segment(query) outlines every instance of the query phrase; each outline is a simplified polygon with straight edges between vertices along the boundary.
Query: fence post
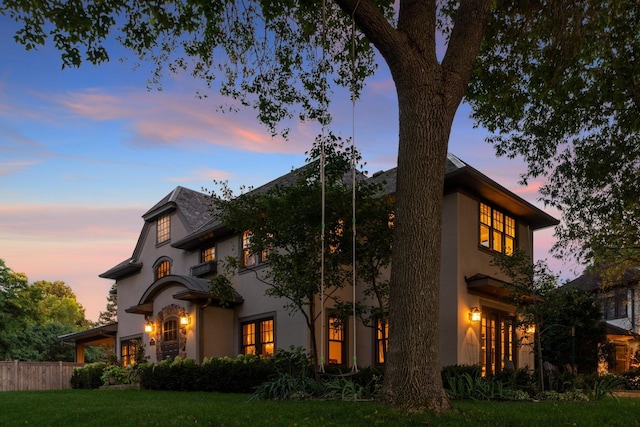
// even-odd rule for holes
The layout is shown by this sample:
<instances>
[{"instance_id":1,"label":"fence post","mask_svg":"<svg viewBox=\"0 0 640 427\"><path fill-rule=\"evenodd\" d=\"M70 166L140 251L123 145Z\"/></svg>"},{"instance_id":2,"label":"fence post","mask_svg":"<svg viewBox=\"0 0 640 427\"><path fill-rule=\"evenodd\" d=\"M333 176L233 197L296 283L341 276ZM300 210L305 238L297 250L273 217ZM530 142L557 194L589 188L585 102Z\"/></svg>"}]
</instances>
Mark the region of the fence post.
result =
<instances>
[{"instance_id":1,"label":"fence post","mask_svg":"<svg viewBox=\"0 0 640 427\"><path fill-rule=\"evenodd\" d=\"M19 362L18 360L14 360L14 380L13 382L14 386L14 390L12 391L19 391L19 385L18 381L19 377L19 371L18 373L19 367Z\"/></svg>"}]
</instances>

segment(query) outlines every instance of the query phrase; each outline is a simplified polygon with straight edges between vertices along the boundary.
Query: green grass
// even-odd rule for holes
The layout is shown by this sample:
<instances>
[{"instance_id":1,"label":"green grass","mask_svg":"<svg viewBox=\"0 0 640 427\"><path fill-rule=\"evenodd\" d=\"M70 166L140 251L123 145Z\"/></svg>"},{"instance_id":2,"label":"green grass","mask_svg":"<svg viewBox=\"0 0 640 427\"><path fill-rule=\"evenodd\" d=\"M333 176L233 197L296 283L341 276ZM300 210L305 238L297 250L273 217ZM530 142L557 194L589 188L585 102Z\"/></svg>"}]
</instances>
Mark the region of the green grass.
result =
<instances>
[{"instance_id":1,"label":"green grass","mask_svg":"<svg viewBox=\"0 0 640 427\"><path fill-rule=\"evenodd\" d=\"M401 414L374 402L305 401L300 402L248 401L248 395L233 394L170 392L127 390L65 390L61 391L7 392L0 393L0 426L103 426L108 427L135 426L358 426L392 425L413 426L513 426L517 427L536 426L550 427L561 426L620 426L629 427L640 426L640 399L624 398L617 400L609 398L597 403L583 402L503 402L455 401L453 410L443 414Z\"/></svg>"}]
</instances>

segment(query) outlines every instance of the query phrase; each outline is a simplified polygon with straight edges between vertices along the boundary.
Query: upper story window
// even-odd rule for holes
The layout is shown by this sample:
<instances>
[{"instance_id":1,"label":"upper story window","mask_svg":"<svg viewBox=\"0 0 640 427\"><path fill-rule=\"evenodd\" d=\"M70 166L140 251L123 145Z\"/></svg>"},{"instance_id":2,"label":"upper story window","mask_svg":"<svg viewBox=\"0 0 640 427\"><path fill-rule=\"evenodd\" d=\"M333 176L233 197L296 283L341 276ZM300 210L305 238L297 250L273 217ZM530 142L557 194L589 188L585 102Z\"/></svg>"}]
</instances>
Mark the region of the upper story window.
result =
<instances>
[{"instance_id":1,"label":"upper story window","mask_svg":"<svg viewBox=\"0 0 640 427\"><path fill-rule=\"evenodd\" d=\"M156 228L157 244L159 244L170 240L171 236L170 229L170 215L168 214L162 216L157 219Z\"/></svg>"},{"instance_id":2,"label":"upper story window","mask_svg":"<svg viewBox=\"0 0 640 427\"><path fill-rule=\"evenodd\" d=\"M515 220L511 217L483 203L480 203L480 245L486 248L508 255L512 255L515 248Z\"/></svg>"},{"instance_id":3,"label":"upper story window","mask_svg":"<svg viewBox=\"0 0 640 427\"><path fill-rule=\"evenodd\" d=\"M158 264L155 270L155 279L157 280L170 274L170 262L167 260L165 260Z\"/></svg>"},{"instance_id":4,"label":"upper story window","mask_svg":"<svg viewBox=\"0 0 640 427\"><path fill-rule=\"evenodd\" d=\"M215 246L211 246L213 247L209 247L202 250L202 262L206 262L215 261L216 259L216 253Z\"/></svg>"},{"instance_id":5,"label":"upper story window","mask_svg":"<svg viewBox=\"0 0 640 427\"><path fill-rule=\"evenodd\" d=\"M242 240L242 262L243 266L248 267L255 265L256 261L254 256L250 250L251 239L254 233L248 230L243 233Z\"/></svg>"},{"instance_id":6,"label":"upper story window","mask_svg":"<svg viewBox=\"0 0 640 427\"><path fill-rule=\"evenodd\" d=\"M251 267L257 264L266 262L268 256L271 251L271 247L269 246L265 247L260 253L256 254L252 253L250 249L251 245L251 240L253 236L253 231L245 231L242 236L242 265L245 267ZM270 234L267 236L272 237Z\"/></svg>"},{"instance_id":7,"label":"upper story window","mask_svg":"<svg viewBox=\"0 0 640 427\"><path fill-rule=\"evenodd\" d=\"M617 289L600 297L599 296L602 306L603 319L607 320L625 318L628 316L627 308L628 304L627 289Z\"/></svg>"}]
</instances>

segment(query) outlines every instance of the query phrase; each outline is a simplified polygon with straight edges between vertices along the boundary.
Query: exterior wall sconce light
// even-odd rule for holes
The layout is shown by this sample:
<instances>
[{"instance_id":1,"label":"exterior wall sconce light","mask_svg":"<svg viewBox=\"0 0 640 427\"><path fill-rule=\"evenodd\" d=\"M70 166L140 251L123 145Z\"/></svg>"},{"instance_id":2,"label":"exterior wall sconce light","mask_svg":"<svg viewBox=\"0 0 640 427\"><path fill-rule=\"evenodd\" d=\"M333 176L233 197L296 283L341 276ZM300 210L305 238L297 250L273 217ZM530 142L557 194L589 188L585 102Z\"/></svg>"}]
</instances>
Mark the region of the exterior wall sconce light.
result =
<instances>
[{"instance_id":1,"label":"exterior wall sconce light","mask_svg":"<svg viewBox=\"0 0 640 427\"><path fill-rule=\"evenodd\" d=\"M535 334L536 330L536 326L535 324L531 324L526 327L525 332L526 334L531 335Z\"/></svg>"},{"instance_id":2,"label":"exterior wall sconce light","mask_svg":"<svg viewBox=\"0 0 640 427\"><path fill-rule=\"evenodd\" d=\"M479 322L481 319L481 311L477 308L479 307L472 307L471 311L469 313L469 320L472 322Z\"/></svg>"},{"instance_id":3,"label":"exterior wall sconce light","mask_svg":"<svg viewBox=\"0 0 640 427\"><path fill-rule=\"evenodd\" d=\"M180 325L182 326L186 326L190 324L190 317L186 315L184 315L180 317Z\"/></svg>"},{"instance_id":4,"label":"exterior wall sconce light","mask_svg":"<svg viewBox=\"0 0 640 427\"><path fill-rule=\"evenodd\" d=\"M150 322L146 322L144 326L144 331L149 334L153 333L154 327L153 323L149 321Z\"/></svg>"}]
</instances>

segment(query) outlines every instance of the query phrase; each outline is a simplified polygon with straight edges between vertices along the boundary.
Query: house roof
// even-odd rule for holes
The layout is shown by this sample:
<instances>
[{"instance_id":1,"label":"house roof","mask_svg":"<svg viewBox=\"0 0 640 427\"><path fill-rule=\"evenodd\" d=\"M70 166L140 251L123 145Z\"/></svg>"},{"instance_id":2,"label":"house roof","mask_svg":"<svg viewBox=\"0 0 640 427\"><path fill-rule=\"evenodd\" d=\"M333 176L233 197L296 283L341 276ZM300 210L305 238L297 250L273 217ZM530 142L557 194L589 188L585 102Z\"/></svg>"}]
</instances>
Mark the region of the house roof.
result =
<instances>
[{"instance_id":1,"label":"house roof","mask_svg":"<svg viewBox=\"0 0 640 427\"><path fill-rule=\"evenodd\" d=\"M164 213L177 210L186 223L189 233L183 238L172 243L172 247L187 250L195 250L206 240L227 235L231 233L214 214L210 196L193 190L178 186L144 214L145 225L132 256L99 276L105 278L118 279L140 271L142 264L137 262L137 255L141 247L145 233L149 227L149 223ZM506 209L515 216L523 220L533 231L557 225L558 220L515 194L472 167L452 154L448 152L445 168L444 194L460 191L485 200ZM277 186L291 185L312 164L307 164L250 191L250 193L264 193ZM384 194L395 194L397 181L397 167L376 173L368 180L374 184L382 184ZM367 179L364 174L359 174L357 180Z\"/></svg>"},{"instance_id":2,"label":"house roof","mask_svg":"<svg viewBox=\"0 0 640 427\"><path fill-rule=\"evenodd\" d=\"M562 287L567 289L576 288L588 291L596 291L603 288L603 280L600 274L595 272L588 271L575 279L568 282ZM633 268L626 271L624 275L616 282L606 288L625 286L637 284L640 277L640 269L636 268Z\"/></svg>"},{"instance_id":3,"label":"house roof","mask_svg":"<svg viewBox=\"0 0 640 427\"><path fill-rule=\"evenodd\" d=\"M153 314L153 301L158 294L170 286L181 285L184 289L174 294L173 298L182 300L199 301L203 303L207 302L210 297L213 300L220 300L210 294L208 280L191 276L183 275L167 275L157 280L149 286L140 299L137 305L125 309L125 312L139 314ZM239 304L244 301L242 297L235 289L235 300L230 302L234 304Z\"/></svg>"},{"instance_id":4,"label":"house roof","mask_svg":"<svg viewBox=\"0 0 640 427\"><path fill-rule=\"evenodd\" d=\"M636 333L631 330L622 328L614 325L608 322L604 322L606 323L606 333L609 339L628 341L636 339L640 339L640 335Z\"/></svg>"},{"instance_id":5,"label":"house roof","mask_svg":"<svg viewBox=\"0 0 640 427\"><path fill-rule=\"evenodd\" d=\"M145 238L149 230L151 223L157 219L160 215L176 211L183 221L189 233L197 229L207 222L212 216L210 208L211 203L211 199L209 195L180 186L178 186L164 197L150 209L141 216L145 222L132 256L126 259L110 269L98 275L99 277L112 279L116 280L139 272L143 266L141 262L138 262L138 256L141 250Z\"/></svg>"},{"instance_id":6,"label":"house roof","mask_svg":"<svg viewBox=\"0 0 640 427\"><path fill-rule=\"evenodd\" d=\"M559 221L505 188L470 166L451 153L448 153L445 168L445 193L461 190L508 209L514 215L523 219L534 230L557 225ZM172 244L173 247L188 250L196 249L203 241L213 238L214 235L219 236L229 234L230 230L226 229L220 220L214 215L191 234ZM393 168L386 171L380 171L373 174L368 180L373 184L380 184L384 194L395 195L397 180L397 168ZM279 185L291 185L309 165L307 165L290 172L266 184L251 191L250 193L259 193L266 192ZM360 174L357 179L367 179L364 174Z\"/></svg>"},{"instance_id":7,"label":"house roof","mask_svg":"<svg viewBox=\"0 0 640 427\"><path fill-rule=\"evenodd\" d=\"M231 233L217 217L213 213L208 220L190 234L186 236L182 239L172 244L173 247L185 250L191 250L195 249L200 245L202 241L209 240L215 236L219 237L227 235ZM251 190L246 194L260 194L265 193L274 188L279 186L286 187L294 184L301 176L305 172L314 164L309 163L275 179L261 186ZM351 181L351 175L350 173L343 177L343 182L350 185ZM356 179L361 180L367 179L366 175L359 172Z\"/></svg>"},{"instance_id":8,"label":"house roof","mask_svg":"<svg viewBox=\"0 0 640 427\"><path fill-rule=\"evenodd\" d=\"M58 340L65 342L95 346L105 344L113 344L117 333L118 323L117 322L100 326L88 330L66 334L58 337Z\"/></svg>"},{"instance_id":9,"label":"house roof","mask_svg":"<svg viewBox=\"0 0 640 427\"><path fill-rule=\"evenodd\" d=\"M559 221L553 217L499 184L450 153L448 153L445 168L444 194L460 191L481 198L491 203L506 209L515 216L524 220L526 224L530 226L532 231L557 225ZM397 167L386 171L381 171L374 174L371 178L372 182L382 183L386 194L395 194L396 189Z\"/></svg>"}]
</instances>

